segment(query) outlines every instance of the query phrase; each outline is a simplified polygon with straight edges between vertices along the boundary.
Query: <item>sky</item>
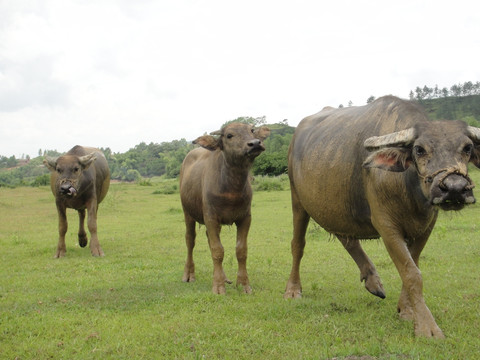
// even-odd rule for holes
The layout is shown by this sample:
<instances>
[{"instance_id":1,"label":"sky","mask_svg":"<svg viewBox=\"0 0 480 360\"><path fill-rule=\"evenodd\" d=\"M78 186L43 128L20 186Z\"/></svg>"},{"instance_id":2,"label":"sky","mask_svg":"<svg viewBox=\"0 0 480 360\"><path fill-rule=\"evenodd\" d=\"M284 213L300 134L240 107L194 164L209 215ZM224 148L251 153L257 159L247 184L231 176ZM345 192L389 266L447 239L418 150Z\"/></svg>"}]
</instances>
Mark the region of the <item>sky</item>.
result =
<instances>
[{"instance_id":1,"label":"sky","mask_svg":"<svg viewBox=\"0 0 480 360\"><path fill-rule=\"evenodd\" d=\"M405 98L418 86L447 87L469 81L480 82L480 6L477 0L406 0L398 1L376 0L289 0L136 0L0 0L0 156L35 157L45 149L66 152L75 145L102 147L122 153L140 143L159 143L182 139L190 140L220 128L223 123L243 116L266 117L267 124L286 120L295 127L301 119L328 106L364 105L370 96L394 95Z\"/></svg>"}]
</instances>

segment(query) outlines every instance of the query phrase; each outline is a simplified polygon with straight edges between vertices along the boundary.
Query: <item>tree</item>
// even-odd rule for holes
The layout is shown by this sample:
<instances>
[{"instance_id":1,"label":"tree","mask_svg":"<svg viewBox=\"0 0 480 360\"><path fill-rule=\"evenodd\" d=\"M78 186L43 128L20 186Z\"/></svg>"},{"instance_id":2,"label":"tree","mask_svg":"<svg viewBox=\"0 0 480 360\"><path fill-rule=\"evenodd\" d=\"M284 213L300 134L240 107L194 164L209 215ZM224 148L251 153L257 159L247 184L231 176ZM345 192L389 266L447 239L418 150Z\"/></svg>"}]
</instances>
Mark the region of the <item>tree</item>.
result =
<instances>
[{"instance_id":1,"label":"tree","mask_svg":"<svg viewBox=\"0 0 480 360\"><path fill-rule=\"evenodd\" d=\"M239 117L233 120L228 121L223 124L222 128L233 122L237 122L249 124L254 126L258 126L266 124L266 116L263 116L259 117L255 117L257 118L249 117Z\"/></svg>"},{"instance_id":2,"label":"tree","mask_svg":"<svg viewBox=\"0 0 480 360\"><path fill-rule=\"evenodd\" d=\"M367 99L366 103L369 104L375 101L375 97L372 95Z\"/></svg>"}]
</instances>

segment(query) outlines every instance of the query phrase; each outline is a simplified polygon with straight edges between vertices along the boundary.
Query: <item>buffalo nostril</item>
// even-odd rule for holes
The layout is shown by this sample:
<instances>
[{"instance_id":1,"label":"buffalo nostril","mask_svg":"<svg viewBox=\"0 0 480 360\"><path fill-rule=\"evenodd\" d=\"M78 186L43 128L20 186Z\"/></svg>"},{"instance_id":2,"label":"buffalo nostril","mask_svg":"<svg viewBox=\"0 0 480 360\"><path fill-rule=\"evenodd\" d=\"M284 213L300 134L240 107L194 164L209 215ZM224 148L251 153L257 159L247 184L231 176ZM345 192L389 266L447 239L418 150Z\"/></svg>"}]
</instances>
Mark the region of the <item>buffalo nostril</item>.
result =
<instances>
[{"instance_id":1,"label":"buffalo nostril","mask_svg":"<svg viewBox=\"0 0 480 360\"><path fill-rule=\"evenodd\" d=\"M255 139L251 141L246 144L251 147L258 146L260 144L260 140L256 139Z\"/></svg>"}]
</instances>

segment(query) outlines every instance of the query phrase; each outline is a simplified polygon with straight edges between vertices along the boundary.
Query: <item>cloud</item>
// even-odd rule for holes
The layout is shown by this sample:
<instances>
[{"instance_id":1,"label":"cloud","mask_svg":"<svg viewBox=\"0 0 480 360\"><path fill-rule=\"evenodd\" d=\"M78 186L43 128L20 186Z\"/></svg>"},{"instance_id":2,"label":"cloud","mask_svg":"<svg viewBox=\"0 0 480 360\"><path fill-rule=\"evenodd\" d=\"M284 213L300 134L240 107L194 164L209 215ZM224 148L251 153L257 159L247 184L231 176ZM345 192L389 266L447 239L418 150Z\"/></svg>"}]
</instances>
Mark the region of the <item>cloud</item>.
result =
<instances>
[{"instance_id":1,"label":"cloud","mask_svg":"<svg viewBox=\"0 0 480 360\"><path fill-rule=\"evenodd\" d=\"M474 11L463 11L473 3L461 0L453 6L447 1L407 1L391 4L376 0L367 3L344 0L327 3L307 0L291 1L260 1L246 0L240 3L213 0L206 3L193 0L181 0L172 2L112 0L98 1L47 0L4 2L0 3L0 154L36 154L39 148L66 150L76 144L110 147L114 152L123 152L141 142L161 142L184 138L188 140L218 128L226 121L242 116L266 116L268 122L287 120L294 126L304 117L326 106L346 105L350 100L356 105L363 105L370 95L379 96L390 94L406 97L417 86L450 86L455 83L479 80L480 74L478 67L480 18Z\"/></svg>"}]
</instances>

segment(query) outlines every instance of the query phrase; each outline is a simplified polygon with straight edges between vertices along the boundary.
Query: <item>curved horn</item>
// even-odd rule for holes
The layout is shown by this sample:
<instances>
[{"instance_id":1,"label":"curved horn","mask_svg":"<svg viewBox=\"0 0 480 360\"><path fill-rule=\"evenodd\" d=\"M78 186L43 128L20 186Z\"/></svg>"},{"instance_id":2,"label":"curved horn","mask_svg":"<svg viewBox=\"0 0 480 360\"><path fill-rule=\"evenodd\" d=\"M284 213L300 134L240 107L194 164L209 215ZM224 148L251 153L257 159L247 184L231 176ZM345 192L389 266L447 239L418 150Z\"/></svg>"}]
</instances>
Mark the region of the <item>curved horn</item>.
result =
<instances>
[{"instance_id":1,"label":"curved horn","mask_svg":"<svg viewBox=\"0 0 480 360\"><path fill-rule=\"evenodd\" d=\"M210 135L222 135L222 130L218 130L216 131L210 132Z\"/></svg>"},{"instance_id":2,"label":"curved horn","mask_svg":"<svg viewBox=\"0 0 480 360\"><path fill-rule=\"evenodd\" d=\"M364 147L369 151L371 151L386 147L404 147L414 142L415 136L415 128L409 128L407 129L381 136L374 136L366 139L364 143Z\"/></svg>"},{"instance_id":3,"label":"curved horn","mask_svg":"<svg viewBox=\"0 0 480 360\"><path fill-rule=\"evenodd\" d=\"M471 126L468 126L467 129L469 137L476 142L480 142L480 128L475 127Z\"/></svg>"}]
</instances>

